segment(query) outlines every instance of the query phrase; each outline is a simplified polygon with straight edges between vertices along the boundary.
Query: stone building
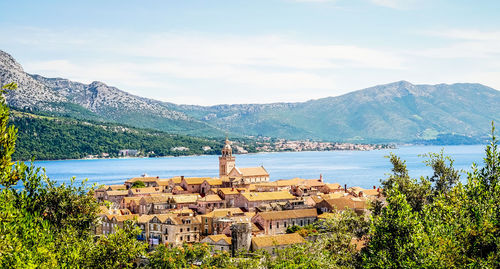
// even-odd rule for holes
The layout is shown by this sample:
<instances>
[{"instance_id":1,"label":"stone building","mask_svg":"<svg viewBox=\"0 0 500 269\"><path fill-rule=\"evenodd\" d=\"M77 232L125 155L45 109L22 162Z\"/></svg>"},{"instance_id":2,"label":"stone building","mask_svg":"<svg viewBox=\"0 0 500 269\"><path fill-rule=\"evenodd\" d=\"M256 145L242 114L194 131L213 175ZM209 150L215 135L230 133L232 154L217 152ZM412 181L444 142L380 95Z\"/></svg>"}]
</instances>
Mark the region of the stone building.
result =
<instances>
[{"instance_id":1,"label":"stone building","mask_svg":"<svg viewBox=\"0 0 500 269\"><path fill-rule=\"evenodd\" d=\"M248 211L255 211L255 208L262 204L266 203L277 202L284 202L295 199L295 196L294 196L288 192L250 192L240 193L236 198L234 202L234 206L237 207L243 208Z\"/></svg>"},{"instance_id":2,"label":"stone building","mask_svg":"<svg viewBox=\"0 0 500 269\"><path fill-rule=\"evenodd\" d=\"M254 251L259 250L263 250L267 251L271 254L274 254L276 249L280 249L296 244L301 244L305 243L305 239L297 233L293 233L289 234L272 235L264 236L260 236L252 238L251 243L251 250Z\"/></svg>"},{"instance_id":3,"label":"stone building","mask_svg":"<svg viewBox=\"0 0 500 269\"><path fill-rule=\"evenodd\" d=\"M289 210L281 211L259 212L252 218L252 222L256 224L260 229L262 229L265 235L269 235L282 234L286 233L287 228L294 225L303 226L311 224L316 220L318 215L316 208L308 209Z\"/></svg>"},{"instance_id":4,"label":"stone building","mask_svg":"<svg viewBox=\"0 0 500 269\"><path fill-rule=\"evenodd\" d=\"M232 255L234 256L237 251L242 250L246 250L246 251L250 250L251 245L252 241L252 225L249 223L235 223L230 226L231 233L231 245Z\"/></svg>"}]
</instances>

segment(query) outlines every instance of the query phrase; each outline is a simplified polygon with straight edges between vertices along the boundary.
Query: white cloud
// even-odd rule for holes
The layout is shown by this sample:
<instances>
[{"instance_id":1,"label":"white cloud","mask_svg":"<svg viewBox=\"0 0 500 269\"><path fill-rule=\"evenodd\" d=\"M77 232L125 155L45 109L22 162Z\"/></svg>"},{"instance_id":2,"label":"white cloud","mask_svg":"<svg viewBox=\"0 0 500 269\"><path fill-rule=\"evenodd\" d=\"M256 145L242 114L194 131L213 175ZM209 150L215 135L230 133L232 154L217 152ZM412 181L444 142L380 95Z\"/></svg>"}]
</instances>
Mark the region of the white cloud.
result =
<instances>
[{"instance_id":1,"label":"white cloud","mask_svg":"<svg viewBox=\"0 0 500 269\"><path fill-rule=\"evenodd\" d=\"M177 103L200 104L235 103L261 103L281 101L298 101L336 95L381 83L387 83L403 79L418 83L464 82L464 77L473 82L478 82L500 88L500 77L495 76L500 68L499 43L496 32L485 32L470 30L452 30L436 32L425 32L426 38L439 36L445 40L440 47L428 45L418 49L393 47L377 48L372 46L333 42L318 42L298 39L282 35L237 36L233 35L212 35L195 32L170 32L154 34L111 33L103 31L91 31L81 32L73 30L67 32L33 31L17 31L16 42L28 50L34 51L31 40L36 42L37 57L18 58L27 72L50 76L57 76L87 83L98 80L138 95ZM45 55L57 55L56 59L46 59ZM0 29L0 35L9 36L5 31Z\"/></svg>"},{"instance_id":2,"label":"white cloud","mask_svg":"<svg viewBox=\"0 0 500 269\"><path fill-rule=\"evenodd\" d=\"M176 102L185 102L186 98L181 96L188 91L195 95L205 95L204 104L213 104L223 102L237 103L252 102L297 101L337 94L331 89L338 89L338 71L359 68L368 69L403 70L403 59L390 51L344 44L324 44L300 41L289 37L276 35L260 36L213 36L197 33L177 33L173 32L151 35L113 35L100 32L57 32L38 31L24 36L18 36L18 42L28 45L30 39L36 40L39 48L57 51L57 55L68 55L67 58L56 60L30 60L22 62L27 72L50 76L62 77L87 83L98 80L139 95ZM48 35L45 40L37 35ZM229 89L232 95L224 94ZM217 97L223 94L226 99ZM210 90L215 94L206 94Z\"/></svg>"},{"instance_id":3,"label":"white cloud","mask_svg":"<svg viewBox=\"0 0 500 269\"><path fill-rule=\"evenodd\" d=\"M373 4L389 8L398 9L408 9L412 8L416 5L418 0L370 0Z\"/></svg>"}]
</instances>

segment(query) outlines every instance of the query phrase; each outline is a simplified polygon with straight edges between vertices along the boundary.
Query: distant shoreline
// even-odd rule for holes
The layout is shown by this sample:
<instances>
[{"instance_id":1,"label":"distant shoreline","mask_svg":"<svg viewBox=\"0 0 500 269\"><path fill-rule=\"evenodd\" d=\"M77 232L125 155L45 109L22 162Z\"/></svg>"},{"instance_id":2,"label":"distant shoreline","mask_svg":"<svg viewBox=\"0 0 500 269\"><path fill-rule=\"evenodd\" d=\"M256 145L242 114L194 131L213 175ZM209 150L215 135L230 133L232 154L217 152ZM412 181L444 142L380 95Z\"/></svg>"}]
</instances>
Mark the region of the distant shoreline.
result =
<instances>
[{"instance_id":1,"label":"distant shoreline","mask_svg":"<svg viewBox=\"0 0 500 269\"><path fill-rule=\"evenodd\" d=\"M141 156L135 157L131 156L125 157L114 157L92 158L85 158L63 159L35 159L36 162L47 161L57 161L80 160L105 160L128 159L144 159L167 158L187 157L200 156L215 156L218 154L188 154L186 155L181 155L175 156L171 155L161 156L155 156L151 157L147 156ZM314 150L292 151L265 151L246 153L237 153L234 155L252 155L268 153L287 153L310 152L322 152L345 151L351 151L355 152L362 151L373 151L387 149L396 149L397 147L391 148L383 148L379 149L363 150L347 149L343 150L339 149L331 150ZM27 162L31 162L26 160L16 160L16 161Z\"/></svg>"}]
</instances>

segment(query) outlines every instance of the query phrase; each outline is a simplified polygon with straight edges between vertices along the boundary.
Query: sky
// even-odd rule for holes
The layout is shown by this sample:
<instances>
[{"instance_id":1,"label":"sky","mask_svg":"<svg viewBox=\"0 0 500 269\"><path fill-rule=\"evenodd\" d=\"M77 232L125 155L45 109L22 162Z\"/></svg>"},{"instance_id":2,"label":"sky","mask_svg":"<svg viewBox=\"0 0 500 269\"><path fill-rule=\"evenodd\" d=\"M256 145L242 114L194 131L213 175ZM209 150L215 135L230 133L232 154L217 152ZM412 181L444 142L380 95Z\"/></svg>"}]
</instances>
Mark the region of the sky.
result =
<instances>
[{"instance_id":1,"label":"sky","mask_svg":"<svg viewBox=\"0 0 500 269\"><path fill-rule=\"evenodd\" d=\"M295 102L343 94L372 86L404 80L417 84L457 83L461 82L480 83L500 90L500 1L440 0L239 0L128 1L122 0L46 1L0 0L0 49L12 55L23 67L26 72L49 77L61 77L85 83L99 81L137 95L180 104L195 104L204 105L244 103Z\"/></svg>"}]
</instances>

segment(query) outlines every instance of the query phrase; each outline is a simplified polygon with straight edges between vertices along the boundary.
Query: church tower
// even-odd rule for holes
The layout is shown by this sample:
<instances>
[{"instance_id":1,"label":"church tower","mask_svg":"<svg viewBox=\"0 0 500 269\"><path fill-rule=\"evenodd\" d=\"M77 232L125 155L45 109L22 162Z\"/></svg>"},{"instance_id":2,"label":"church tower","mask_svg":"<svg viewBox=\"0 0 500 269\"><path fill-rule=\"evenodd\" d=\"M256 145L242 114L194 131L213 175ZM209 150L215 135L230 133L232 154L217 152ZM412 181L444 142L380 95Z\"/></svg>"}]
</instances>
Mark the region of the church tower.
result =
<instances>
[{"instance_id":1,"label":"church tower","mask_svg":"<svg viewBox=\"0 0 500 269\"><path fill-rule=\"evenodd\" d=\"M230 172L235 166L235 157L232 156L232 149L229 140L226 138L225 144L222 150L222 156L219 157L219 177L227 176Z\"/></svg>"}]
</instances>

